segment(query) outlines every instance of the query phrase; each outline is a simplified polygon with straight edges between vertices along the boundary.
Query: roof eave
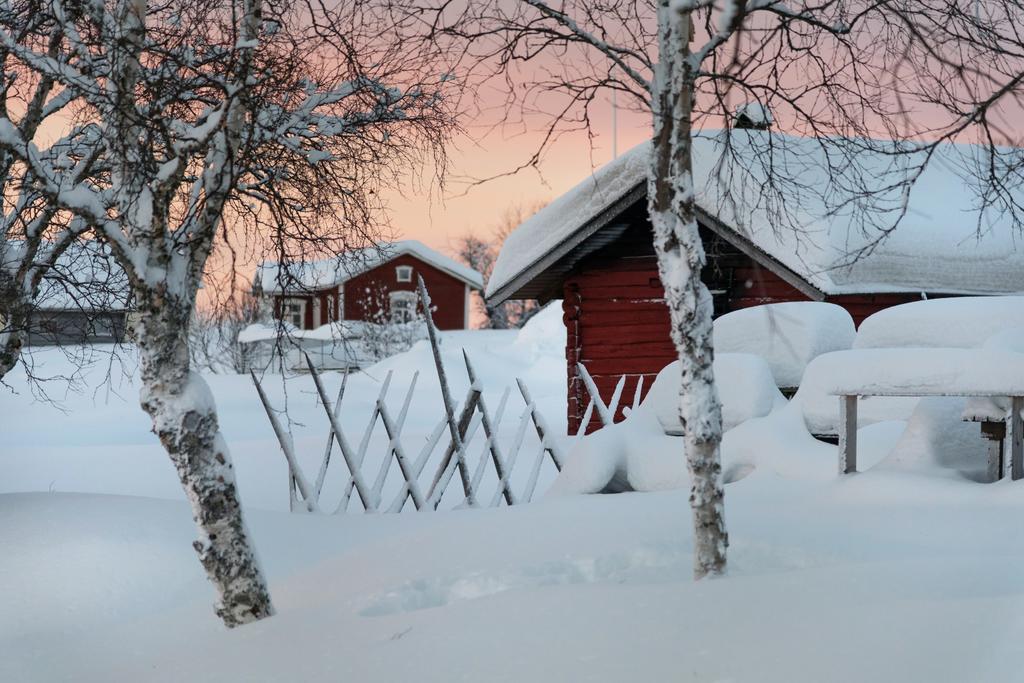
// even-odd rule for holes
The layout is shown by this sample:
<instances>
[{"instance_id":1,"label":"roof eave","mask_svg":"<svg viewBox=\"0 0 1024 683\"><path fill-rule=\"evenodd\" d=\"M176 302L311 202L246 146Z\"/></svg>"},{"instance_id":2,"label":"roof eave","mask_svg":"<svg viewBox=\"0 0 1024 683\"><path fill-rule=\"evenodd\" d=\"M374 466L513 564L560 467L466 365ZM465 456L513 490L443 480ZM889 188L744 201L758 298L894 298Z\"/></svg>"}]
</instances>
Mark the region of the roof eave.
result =
<instances>
[{"instance_id":1,"label":"roof eave","mask_svg":"<svg viewBox=\"0 0 1024 683\"><path fill-rule=\"evenodd\" d=\"M615 218L646 194L646 179L622 195L597 215L508 282L497 289L485 299L490 303L498 305L510 299L543 298L550 288L540 287L531 288L538 276L556 264L593 235L613 222Z\"/></svg>"}]
</instances>

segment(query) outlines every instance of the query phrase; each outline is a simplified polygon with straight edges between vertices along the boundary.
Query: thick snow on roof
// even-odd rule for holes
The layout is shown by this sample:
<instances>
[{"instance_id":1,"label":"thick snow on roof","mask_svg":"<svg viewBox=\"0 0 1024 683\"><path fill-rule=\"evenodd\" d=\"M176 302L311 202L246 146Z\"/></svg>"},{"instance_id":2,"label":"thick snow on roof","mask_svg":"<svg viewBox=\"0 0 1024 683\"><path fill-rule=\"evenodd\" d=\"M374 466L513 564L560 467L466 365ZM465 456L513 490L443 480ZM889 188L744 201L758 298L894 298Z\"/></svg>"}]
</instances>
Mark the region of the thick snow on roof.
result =
<instances>
[{"instance_id":1,"label":"thick snow on roof","mask_svg":"<svg viewBox=\"0 0 1024 683\"><path fill-rule=\"evenodd\" d=\"M479 272L429 247L417 240L404 240L346 252L334 258L308 262L287 264L285 272L281 274L278 262L263 262L257 268L257 277L265 293L279 293L283 291L312 290L330 287L343 283L349 279L403 255L411 255L461 280L470 286L480 290L483 286L483 278Z\"/></svg>"},{"instance_id":2,"label":"thick snow on roof","mask_svg":"<svg viewBox=\"0 0 1024 683\"><path fill-rule=\"evenodd\" d=\"M732 130L695 136L693 150L694 179L700 208L745 237L826 294L923 291L957 293L1024 293L1024 251L1008 220L993 209L980 214L976 204L980 189L969 171L984 160L982 147L949 143L939 148L911 190L900 225L879 243L883 231L900 217L905 206L900 184L920 157L866 151L853 139L834 147L813 139L760 131ZM505 242L487 289L488 296L503 288L632 189L644 184L650 145L645 142L605 166L519 226ZM874 198L858 198L870 189Z\"/></svg>"}]
</instances>

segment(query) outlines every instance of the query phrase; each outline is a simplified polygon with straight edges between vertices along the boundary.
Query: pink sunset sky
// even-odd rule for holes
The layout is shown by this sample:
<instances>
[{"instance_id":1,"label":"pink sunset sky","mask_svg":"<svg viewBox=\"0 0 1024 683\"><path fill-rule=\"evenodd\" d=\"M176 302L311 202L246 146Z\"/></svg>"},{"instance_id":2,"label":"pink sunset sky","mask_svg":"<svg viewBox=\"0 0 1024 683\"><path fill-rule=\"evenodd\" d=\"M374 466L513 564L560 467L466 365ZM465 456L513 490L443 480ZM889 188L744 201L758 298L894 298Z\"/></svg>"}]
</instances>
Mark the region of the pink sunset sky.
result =
<instances>
[{"instance_id":1,"label":"pink sunset sky","mask_svg":"<svg viewBox=\"0 0 1024 683\"><path fill-rule=\"evenodd\" d=\"M501 220L506 209L518 207L528 208L552 200L580 182L595 170L613 158L611 103L610 99L595 115L589 137L581 132L567 135L556 142L545 154L539 169L525 169L512 176L501 177L473 186L466 179L490 177L509 172L529 158L540 143L542 132L538 130L523 133L509 130L491 130L485 135L472 129L457 138L449 150L451 166L447 185L441 193L429 188L413 188L412 192L390 194L388 215L397 239L419 239L432 247L451 255L457 238L470 233L487 238ZM618 150L620 154L649 137L650 116L620 109L618 113Z\"/></svg>"}]
</instances>

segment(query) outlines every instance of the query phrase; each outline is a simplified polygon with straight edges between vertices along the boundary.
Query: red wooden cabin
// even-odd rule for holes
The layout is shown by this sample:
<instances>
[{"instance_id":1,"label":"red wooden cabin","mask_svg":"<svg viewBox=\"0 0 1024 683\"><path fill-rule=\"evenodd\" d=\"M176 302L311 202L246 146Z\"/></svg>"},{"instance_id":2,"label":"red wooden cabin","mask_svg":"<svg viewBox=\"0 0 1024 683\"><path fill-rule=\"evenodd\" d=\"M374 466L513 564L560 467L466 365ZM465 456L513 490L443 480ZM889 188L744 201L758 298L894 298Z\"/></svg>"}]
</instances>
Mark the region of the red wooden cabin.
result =
<instances>
[{"instance_id":1,"label":"red wooden cabin","mask_svg":"<svg viewBox=\"0 0 1024 683\"><path fill-rule=\"evenodd\" d=\"M568 424L571 433L577 429L590 399L576 369L579 362L587 368L606 402L620 377L627 376L627 398L641 376L648 388L657 372L677 357L669 335L669 315L658 273L646 207L646 145L642 145L603 168L520 226L506 242L487 288L488 300L496 303L513 298L536 298L543 302L561 298L567 334ZM736 230L709 211L698 210L698 222L708 261L702 275L713 296L716 316L745 307L789 301L829 301L846 308L856 324L882 308L928 297L1024 291L1024 279L1019 256L1015 262L991 261L992 272L979 282L977 271L952 267L947 260L926 258L902 271L885 280L878 275L889 271L868 260L840 276L813 262L813 250L790 248L772 230ZM953 255L972 248L959 239L948 242ZM701 173L700 146L695 145L695 178Z\"/></svg>"},{"instance_id":2,"label":"red wooden cabin","mask_svg":"<svg viewBox=\"0 0 1024 683\"><path fill-rule=\"evenodd\" d=\"M342 255L338 258L291 266L283 272L276 263L264 263L258 268L255 286L266 296L272 297L274 318L285 320L299 329L312 329L334 322L348 320L372 322L394 321L401 322L412 318L420 306L417 293L418 277L422 276L432 301L434 322L441 330L464 329L469 326L470 292L482 289L482 276L476 271L414 240L407 240Z\"/></svg>"}]
</instances>

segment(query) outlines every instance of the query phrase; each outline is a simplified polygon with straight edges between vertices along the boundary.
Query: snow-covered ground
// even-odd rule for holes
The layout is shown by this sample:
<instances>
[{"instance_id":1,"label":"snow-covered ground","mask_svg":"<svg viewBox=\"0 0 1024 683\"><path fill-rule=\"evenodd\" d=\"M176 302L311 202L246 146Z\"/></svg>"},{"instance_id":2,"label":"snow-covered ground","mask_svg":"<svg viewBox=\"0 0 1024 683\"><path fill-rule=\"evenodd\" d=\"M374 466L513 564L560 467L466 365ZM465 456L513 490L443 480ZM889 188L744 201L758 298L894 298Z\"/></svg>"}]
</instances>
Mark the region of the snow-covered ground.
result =
<instances>
[{"instance_id":1,"label":"snow-covered ground","mask_svg":"<svg viewBox=\"0 0 1024 683\"><path fill-rule=\"evenodd\" d=\"M691 533L686 489L590 496L571 493L598 469L579 464L588 452L651 488L685 484L678 439L660 434L655 410L639 409L626 424L602 431L607 449L579 443L553 495L526 506L416 514L318 516L288 513L285 463L247 376L208 376L238 473L241 495L279 614L233 632L223 629L210 607L213 596L190 546L194 534L189 511L128 381L65 399L64 411L32 400L21 376L9 378L18 394L0 390L0 586L0 681L278 681L311 680L396 681L1021 681L1024 620L1024 528L1015 517L1024 507L1024 487L1017 483L979 484L972 477L973 458L985 451L975 425L958 421L958 399L924 399L906 422L890 420L860 429L860 474L836 476L836 449L808 435L802 398L741 423L725 437L726 515L731 539L729 576L695 583L691 580ZM492 406L515 375L523 377L556 429L564 429L564 356L556 314L521 333L469 332L446 335L445 354L457 396L467 389L459 352L468 348ZM386 370L403 389L416 368L423 372L407 426L411 438L423 438L439 415L428 347L420 346L350 379L342 422L361 431ZM297 449L308 469L314 469L325 445L325 421L306 376L285 383ZM279 377L266 376L272 401L283 406L286 391ZM58 354L43 351L36 372L64 368ZM86 373L93 384L104 376L105 366ZM336 392L340 376L329 375L328 392Z\"/></svg>"}]
</instances>

